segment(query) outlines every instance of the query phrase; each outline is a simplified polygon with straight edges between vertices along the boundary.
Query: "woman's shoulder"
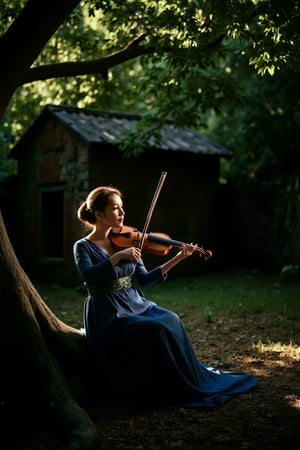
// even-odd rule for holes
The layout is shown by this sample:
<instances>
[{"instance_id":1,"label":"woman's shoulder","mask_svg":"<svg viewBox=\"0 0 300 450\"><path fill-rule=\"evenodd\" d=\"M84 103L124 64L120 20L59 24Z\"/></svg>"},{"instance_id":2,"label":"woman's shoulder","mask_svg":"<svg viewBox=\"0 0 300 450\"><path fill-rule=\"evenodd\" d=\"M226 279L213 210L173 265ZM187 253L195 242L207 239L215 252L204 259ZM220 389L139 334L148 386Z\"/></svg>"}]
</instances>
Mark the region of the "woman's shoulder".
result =
<instances>
[{"instance_id":1,"label":"woman's shoulder","mask_svg":"<svg viewBox=\"0 0 300 450\"><path fill-rule=\"evenodd\" d=\"M86 237L82 237L84 238L81 238L75 241L74 245L77 245L82 243L86 243L88 241Z\"/></svg>"},{"instance_id":2,"label":"woman's shoulder","mask_svg":"<svg viewBox=\"0 0 300 450\"><path fill-rule=\"evenodd\" d=\"M84 238L78 239L78 240L74 242L73 248L75 249L82 248L88 248L89 246L89 242L90 242L87 238L83 237Z\"/></svg>"},{"instance_id":3,"label":"woman's shoulder","mask_svg":"<svg viewBox=\"0 0 300 450\"><path fill-rule=\"evenodd\" d=\"M104 250L100 248L97 244L88 238L86 237L85 237L78 240L74 243L73 248L74 252L84 252L100 254L104 254L108 256Z\"/></svg>"}]
</instances>

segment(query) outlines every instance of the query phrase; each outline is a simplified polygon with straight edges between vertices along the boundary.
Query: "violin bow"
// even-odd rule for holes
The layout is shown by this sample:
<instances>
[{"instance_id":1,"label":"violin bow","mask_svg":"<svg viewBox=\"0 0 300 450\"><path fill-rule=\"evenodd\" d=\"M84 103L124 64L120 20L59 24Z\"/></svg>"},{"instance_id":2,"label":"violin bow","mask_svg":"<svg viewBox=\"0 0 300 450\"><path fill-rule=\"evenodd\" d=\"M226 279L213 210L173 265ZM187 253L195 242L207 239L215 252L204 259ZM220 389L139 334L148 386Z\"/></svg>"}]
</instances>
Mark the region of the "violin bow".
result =
<instances>
[{"instance_id":1,"label":"violin bow","mask_svg":"<svg viewBox=\"0 0 300 450\"><path fill-rule=\"evenodd\" d=\"M162 172L158 183L150 206L148 212L142 233L142 237L138 246L138 248L142 249L149 224L159 195L164 182L167 175L167 172Z\"/></svg>"}]
</instances>

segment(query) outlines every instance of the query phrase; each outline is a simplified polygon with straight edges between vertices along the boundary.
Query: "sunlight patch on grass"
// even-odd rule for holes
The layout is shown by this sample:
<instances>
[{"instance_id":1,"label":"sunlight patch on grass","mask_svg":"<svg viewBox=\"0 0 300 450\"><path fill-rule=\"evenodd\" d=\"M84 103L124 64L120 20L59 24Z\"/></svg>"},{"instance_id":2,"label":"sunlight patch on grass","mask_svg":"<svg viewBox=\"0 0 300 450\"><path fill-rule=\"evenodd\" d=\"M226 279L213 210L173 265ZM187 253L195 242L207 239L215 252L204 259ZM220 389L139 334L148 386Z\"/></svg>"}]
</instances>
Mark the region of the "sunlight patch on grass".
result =
<instances>
[{"instance_id":1,"label":"sunlight patch on grass","mask_svg":"<svg viewBox=\"0 0 300 450\"><path fill-rule=\"evenodd\" d=\"M285 399L290 406L292 407L300 410L300 398L295 395L289 395L285 396Z\"/></svg>"},{"instance_id":2,"label":"sunlight patch on grass","mask_svg":"<svg viewBox=\"0 0 300 450\"><path fill-rule=\"evenodd\" d=\"M287 357L300 361L300 346L291 341L290 342L289 344L284 344L280 342L274 342L268 341L267 343L263 343L261 340L256 343L252 344L253 348L257 350L259 353L274 352L279 353L283 357Z\"/></svg>"}]
</instances>

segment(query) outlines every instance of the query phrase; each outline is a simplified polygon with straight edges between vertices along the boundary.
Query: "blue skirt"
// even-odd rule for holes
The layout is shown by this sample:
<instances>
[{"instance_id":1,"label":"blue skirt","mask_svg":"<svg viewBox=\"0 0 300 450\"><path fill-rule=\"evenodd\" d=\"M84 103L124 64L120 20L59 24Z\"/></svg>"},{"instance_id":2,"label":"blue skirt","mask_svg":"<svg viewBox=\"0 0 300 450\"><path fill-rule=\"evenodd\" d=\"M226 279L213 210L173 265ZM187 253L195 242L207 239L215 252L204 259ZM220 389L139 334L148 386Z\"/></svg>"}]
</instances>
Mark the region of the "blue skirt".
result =
<instances>
[{"instance_id":1,"label":"blue skirt","mask_svg":"<svg viewBox=\"0 0 300 450\"><path fill-rule=\"evenodd\" d=\"M130 403L158 408L164 407L207 408L212 408L222 404L235 395L247 392L257 385L256 377L246 373L221 371L211 367L197 360L193 347L178 315L172 311L153 305L141 314L126 315L115 318L105 332L99 334L96 330L89 330L87 337L91 345L97 353L111 387L112 392L117 398Z\"/></svg>"}]
</instances>

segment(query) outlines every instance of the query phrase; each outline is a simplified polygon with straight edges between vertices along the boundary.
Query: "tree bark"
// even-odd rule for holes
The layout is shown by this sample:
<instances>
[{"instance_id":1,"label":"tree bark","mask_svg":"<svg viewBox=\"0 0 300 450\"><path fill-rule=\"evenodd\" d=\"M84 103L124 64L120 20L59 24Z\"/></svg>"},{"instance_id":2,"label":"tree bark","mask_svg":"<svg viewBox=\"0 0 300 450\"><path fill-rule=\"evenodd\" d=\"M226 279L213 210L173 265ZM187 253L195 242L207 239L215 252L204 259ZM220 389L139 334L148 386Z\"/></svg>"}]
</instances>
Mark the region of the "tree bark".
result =
<instances>
[{"instance_id":1,"label":"tree bark","mask_svg":"<svg viewBox=\"0 0 300 450\"><path fill-rule=\"evenodd\" d=\"M97 429L88 415L77 402L74 398L82 396L81 390L84 386L84 373L93 378L99 376L98 383L101 387L101 374L100 369L81 332L61 322L47 306L40 296L19 264L8 237L0 211L0 277L1 281L0 302L1 313L0 344L2 363L0 390L0 403L2 409L24 408L24 413L41 415L55 424L69 442L69 448L73 450L85 450L95 448L99 445ZM71 381L75 379L83 382L77 384L72 394L67 379Z\"/></svg>"},{"instance_id":2,"label":"tree bark","mask_svg":"<svg viewBox=\"0 0 300 450\"><path fill-rule=\"evenodd\" d=\"M57 29L71 13L76 6L80 3L80 0L28 0L21 12L12 24L0 39L0 56L1 60L0 83L0 120L2 119L8 104L15 91L20 84L20 80L33 63L48 41Z\"/></svg>"}]
</instances>

